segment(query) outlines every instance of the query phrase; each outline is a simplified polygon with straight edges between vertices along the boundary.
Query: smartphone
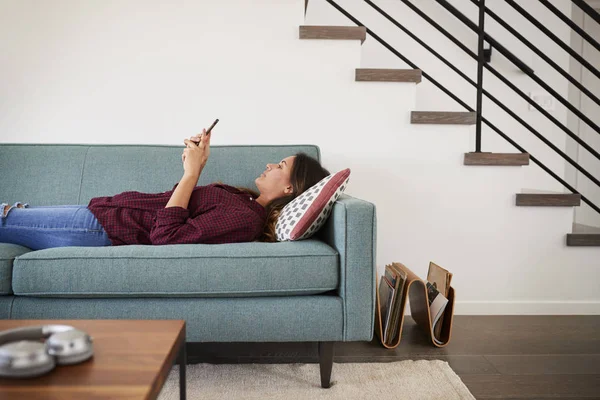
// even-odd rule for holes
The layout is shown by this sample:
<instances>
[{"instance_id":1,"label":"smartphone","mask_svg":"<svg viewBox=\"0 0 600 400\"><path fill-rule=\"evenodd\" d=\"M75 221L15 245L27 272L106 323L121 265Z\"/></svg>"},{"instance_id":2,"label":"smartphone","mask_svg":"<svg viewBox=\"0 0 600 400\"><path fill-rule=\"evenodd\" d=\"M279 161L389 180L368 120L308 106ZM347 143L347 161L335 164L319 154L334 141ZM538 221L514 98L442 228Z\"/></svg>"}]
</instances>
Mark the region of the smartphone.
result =
<instances>
[{"instance_id":1,"label":"smartphone","mask_svg":"<svg viewBox=\"0 0 600 400\"><path fill-rule=\"evenodd\" d=\"M209 134L214 127L219 121L219 119L216 119L208 129L206 132L206 134ZM198 142L195 144L199 146L200 142Z\"/></svg>"},{"instance_id":2,"label":"smartphone","mask_svg":"<svg viewBox=\"0 0 600 400\"><path fill-rule=\"evenodd\" d=\"M216 119L206 132L207 134L211 132L211 131L214 127L219 121L219 119Z\"/></svg>"}]
</instances>

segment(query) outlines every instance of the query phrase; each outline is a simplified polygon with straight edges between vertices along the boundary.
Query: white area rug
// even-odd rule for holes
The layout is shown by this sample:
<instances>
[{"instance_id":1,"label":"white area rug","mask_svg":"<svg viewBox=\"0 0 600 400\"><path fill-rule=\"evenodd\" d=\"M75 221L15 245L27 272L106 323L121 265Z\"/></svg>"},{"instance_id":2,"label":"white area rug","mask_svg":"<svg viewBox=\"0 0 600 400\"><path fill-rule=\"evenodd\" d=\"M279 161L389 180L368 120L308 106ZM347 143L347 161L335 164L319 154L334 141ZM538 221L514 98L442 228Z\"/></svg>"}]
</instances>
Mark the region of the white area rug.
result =
<instances>
[{"instance_id":1,"label":"white area rug","mask_svg":"<svg viewBox=\"0 0 600 400\"><path fill-rule=\"evenodd\" d=\"M334 363L331 378L332 386L328 389L322 389L320 383L319 364L193 364L187 366L187 398L191 400L204 399L246 399L250 400L281 399L287 400L300 399L373 399L381 400L390 399L423 399L432 400L475 399L461 380L444 360L408 360L386 363ZM174 366L159 396L159 400L179 400L179 373L178 366Z\"/></svg>"}]
</instances>

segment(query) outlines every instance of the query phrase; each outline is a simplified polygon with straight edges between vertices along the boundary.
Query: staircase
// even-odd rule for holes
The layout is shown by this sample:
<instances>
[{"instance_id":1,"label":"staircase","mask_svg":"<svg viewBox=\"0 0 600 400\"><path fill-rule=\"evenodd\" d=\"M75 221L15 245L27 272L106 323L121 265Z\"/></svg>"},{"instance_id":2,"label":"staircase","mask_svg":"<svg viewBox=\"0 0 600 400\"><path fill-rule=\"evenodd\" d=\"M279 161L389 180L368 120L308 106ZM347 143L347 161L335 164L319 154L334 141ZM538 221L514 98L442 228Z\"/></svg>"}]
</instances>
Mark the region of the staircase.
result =
<instances>
[{"instance_id":1,"label":"staircase","mask_svg":"<svg viewBox=\"0 0 600 400\"><path fill-rule=\"evenodd\" d=\"M304 25L299 27L299 38L303 40L360 40L361 44L367 39L368 28L364 26L310 26ZM532 157L524 151L517 153L496 153L484 152L480 151L464 153L464 166L491 166L514 167L528 166ZM522 207L579 207L582 200L582 195L578 193L571 194L557 193L515 193L515 206ZM475 125L477 121L477 111L460 112L452 111L443 112L437 111L419 111L415 110L410 113L410 124L461 125ZM423 75L422 71L418 69L373 69L357 68L355 72L355 82L391 82L420 83ZM566 233L566 246L600 246L600 229L586 228L574 224L572 233ZM329 2L356 23L358 21L330 0ZM566 186L573 191L573 189L548 170L545 166L540 165L548 172ZM305 1L305 11L309 3ZM534 72L528 66L523 67Z\"/></svg>"}]
</instances>

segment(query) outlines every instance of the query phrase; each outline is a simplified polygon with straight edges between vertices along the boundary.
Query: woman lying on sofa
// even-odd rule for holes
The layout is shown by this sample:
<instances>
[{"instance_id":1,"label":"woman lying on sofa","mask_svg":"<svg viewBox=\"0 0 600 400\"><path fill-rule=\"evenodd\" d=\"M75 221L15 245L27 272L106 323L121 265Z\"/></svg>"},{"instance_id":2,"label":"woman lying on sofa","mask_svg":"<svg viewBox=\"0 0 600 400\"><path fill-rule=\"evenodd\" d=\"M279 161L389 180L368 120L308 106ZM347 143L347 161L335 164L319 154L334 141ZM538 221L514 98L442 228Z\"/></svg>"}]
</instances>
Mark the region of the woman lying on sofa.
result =
<instances>
[{"instance_id":1,"label":"woman lying on sofa","mask_svg":"<svg viewBox=\"0 0 600 400\"><path fill-rule=\"evenodd\" d=\"M246 188L238 188L220 183L215 183L204 186L195 186L210 155L210 134L202 134L184 140L185 148L182 155L184 173L179 183L174 186L173 190L162 193L143 193L135 191L128 191L113 196L92 198L88 205L35 206L31 207L26 203L17 202L12 206L6 203L1 204L0 242L17 244L36 250L53 247L74 246L102 246L140 244L153 245L203 243L209 244L260 241L275 242L275 227L279 214L286 204L327 176L329 172L316 160L303 153L299 153L285 158L278 163L266 164L266 170L254 180L259 192Z\"/></svg>"}]
</instances>

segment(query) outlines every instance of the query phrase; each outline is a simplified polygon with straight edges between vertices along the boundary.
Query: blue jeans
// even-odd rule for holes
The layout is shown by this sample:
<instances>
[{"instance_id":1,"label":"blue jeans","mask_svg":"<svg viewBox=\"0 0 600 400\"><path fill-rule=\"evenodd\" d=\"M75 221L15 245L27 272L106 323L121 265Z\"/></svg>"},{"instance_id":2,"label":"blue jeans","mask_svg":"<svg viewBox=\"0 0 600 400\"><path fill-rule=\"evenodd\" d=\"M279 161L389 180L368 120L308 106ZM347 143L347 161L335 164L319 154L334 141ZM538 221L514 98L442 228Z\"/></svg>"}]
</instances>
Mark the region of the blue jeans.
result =
<instances>
[{"instance_id":1,"label":"blue jeans","mask_svg":"<svg viewBox=\"0 0 600 400\"><path fill-rule=\"evenodd\" d=\"M105 231L91 211L84 205L36 206L32 207L27 204L17 202L8 211L5 218L2 212L7 203L3 203L0 207L0 243L11 243L21 245L36 250L55 247L76 246L110 246L111 244ZM17 205L22 205L26 208L17 208Z\"/></svg>"}]
</instances>

